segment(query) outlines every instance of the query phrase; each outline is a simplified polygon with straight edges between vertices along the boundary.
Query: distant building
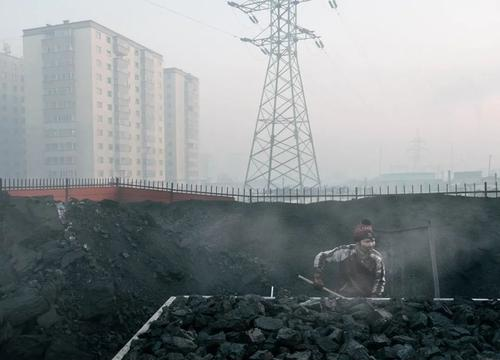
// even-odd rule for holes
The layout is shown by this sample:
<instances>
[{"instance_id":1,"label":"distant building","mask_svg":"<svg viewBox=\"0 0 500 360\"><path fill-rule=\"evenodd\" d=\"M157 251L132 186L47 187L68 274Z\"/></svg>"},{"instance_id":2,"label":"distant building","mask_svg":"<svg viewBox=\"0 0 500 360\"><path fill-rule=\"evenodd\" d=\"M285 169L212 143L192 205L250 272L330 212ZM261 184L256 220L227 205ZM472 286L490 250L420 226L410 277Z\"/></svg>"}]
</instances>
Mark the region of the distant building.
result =
<instances>
[{"instance_id":1,"label":"distant building","mask_svg":"<svg viewBox=\"0 0 500 360\"><path fill-rule=\"evenodd\" d=\"M163 59L161 55L93 21L69 22L24 30L24 52L26 80L27 158L28 176L57 178L62 177L114 177L164 180Z\"/></svg>"},{"instance_id":2,"label":"distant building","mask_svg":"<svg viewBox=\"0 0 500 360\"><path fill-rule=\"evenodd\" d=\"M10 55L10 52L6 46L5 52L0 53L0 178L26 178L25 138L25 120L24 87L24 79L23 60Z\"/></svg>"},{"instance_id":3,"label":"distant building","mask_svg":"<svg viewBox=\"0 0 500 360\"><path fill-rule=\"evenodd\" d=\"M453 175L453 183L458 184L466 184L481 183L483 180L482 171L462 171L460 172L454 172Z\"/></svg>"},{"instance_id":4,"label":"distant building","mask_svg":"<svg viewBox=\"0 0 500 360\"><path fill-rule=\"evenodd\" d=\"M385 186L410 185L423 185L436 184L441 182L441 180L437 178L435 173L431 172L406 172L402 173L394 173L382 174L379 176L370 180L369 183L370 184Z\"/></svg>"},{"instance_id":5,"label":"distant building","mask_svg":"<svg viewBox=\"0 0 500 360\"><path fill-rule=\"evenodd\" d=\"M199 159L199 80L194 76L176 68L166 68L164 72L165 96L165 116L166 162L165 171L167 181L181 183L192 183L200 180Z\"/></svg>"}]
</instances>

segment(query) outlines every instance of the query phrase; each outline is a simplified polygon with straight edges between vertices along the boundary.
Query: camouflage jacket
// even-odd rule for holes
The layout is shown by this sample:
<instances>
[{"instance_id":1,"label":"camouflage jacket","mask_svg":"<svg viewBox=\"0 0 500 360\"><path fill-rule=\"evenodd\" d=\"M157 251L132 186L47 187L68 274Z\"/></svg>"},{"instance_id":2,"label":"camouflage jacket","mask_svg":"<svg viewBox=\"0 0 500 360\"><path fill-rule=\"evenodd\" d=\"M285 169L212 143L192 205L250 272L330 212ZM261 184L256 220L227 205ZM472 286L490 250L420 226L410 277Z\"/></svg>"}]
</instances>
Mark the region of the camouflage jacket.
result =
<instances>
[{"instance_id":1,"label":"camouflage jacket","mask_svg":"<svg viewBox=\"0 0 500 360\"><path fill-rule=\"evenodd\" d=\"M356 297L363 297L382 296L385 285L385 268L382 256L377 250L371 250L369 254L363 256L358 253L356 244L340 246L329 251L320 252L314 259L314 271L320 273L324 270L326 263L336 263L338 267L338 273L340 281L335 288L340 293L345 296Z\"/></svg>"}]
</instances>

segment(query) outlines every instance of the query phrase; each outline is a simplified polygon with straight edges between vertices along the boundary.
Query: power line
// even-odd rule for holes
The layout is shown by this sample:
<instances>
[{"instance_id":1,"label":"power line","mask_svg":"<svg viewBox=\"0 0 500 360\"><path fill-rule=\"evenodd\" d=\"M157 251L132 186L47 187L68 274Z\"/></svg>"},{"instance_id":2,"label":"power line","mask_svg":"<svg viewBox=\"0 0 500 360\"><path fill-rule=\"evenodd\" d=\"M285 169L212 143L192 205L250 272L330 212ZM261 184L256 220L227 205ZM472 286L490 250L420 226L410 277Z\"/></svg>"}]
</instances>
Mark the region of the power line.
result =
<instances>
[{"instance_id":1,"label":"power line","mask_svg":"<svg viewBox=\"0 0 500 360\"><path fill-rule=\"evenodd\" d=\"M240 37L230 32L218 27L205 22L182 13L178 11L157 3L153 1L149 0L143 0L153 6L160 8L178 16L186 19L216 31L232 37L238 39L240 39Z\"/></svg>"}]
</instances>

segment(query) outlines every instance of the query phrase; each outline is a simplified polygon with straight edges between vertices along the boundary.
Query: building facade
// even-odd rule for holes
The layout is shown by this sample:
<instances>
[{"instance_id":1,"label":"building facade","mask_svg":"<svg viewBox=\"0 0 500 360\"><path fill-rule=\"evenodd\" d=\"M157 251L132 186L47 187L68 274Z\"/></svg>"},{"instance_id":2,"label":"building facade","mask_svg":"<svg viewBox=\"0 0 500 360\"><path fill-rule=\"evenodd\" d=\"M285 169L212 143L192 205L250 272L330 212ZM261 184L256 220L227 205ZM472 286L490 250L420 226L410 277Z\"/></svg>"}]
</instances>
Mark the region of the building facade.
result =
<instances>
[{"instance_id":1,"label":"building facade","mask_svg":"<svg viewBox=\"0 0 500 360\"><path fill-rule=\"evenodd\" d=\"M165 171L167 181L181 183L194 183L200 181L199 164L199 81L196 77L177 68L168 68L164 70L165 97L164 114L165 118L166 162Z\"/></svg>"},{"instance_id":2,"label":"building facade","mask_svg":"<svg viewBox=\"0 0 500 360\"><path fill-rule=\"evenodd\" d=\"M163 88L163 59L161 55L93 21L70 22L66 21L60 24L24 30L24 54L25 64L27 164L28 176L33 177L66 178L91 178L114 177L159 180L164 180L165 174Z\"/></svg>"},{"instance_id":3,"label":"building facade","mask_svg":"<svg viewBox=\"0 0 500 360\"><path fill-rule=\"evenodd\" d=\"M24 75L22 59L10 55L9 47L5 47L4 52L0 52L0 178L26 178L25 133Z\"/></svg>"}]
</instances>

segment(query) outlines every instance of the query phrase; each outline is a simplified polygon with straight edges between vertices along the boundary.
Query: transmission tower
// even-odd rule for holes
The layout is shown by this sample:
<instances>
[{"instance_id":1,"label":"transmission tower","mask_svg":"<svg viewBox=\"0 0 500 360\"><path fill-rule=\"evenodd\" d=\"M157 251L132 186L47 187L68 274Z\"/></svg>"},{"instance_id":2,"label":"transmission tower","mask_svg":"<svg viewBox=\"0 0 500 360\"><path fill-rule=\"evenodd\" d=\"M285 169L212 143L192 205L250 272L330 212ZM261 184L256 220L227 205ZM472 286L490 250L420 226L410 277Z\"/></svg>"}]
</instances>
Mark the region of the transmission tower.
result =
<instances>
[{"instance_id":1,"label":"transmission tower","mask_svg":"<svg viewBox=\"0 0 500 360\"><path fill-rule=\"evenodd\" d=\"M244 38L240 40L256 45L269 59L252 145L245 178L245 187L254 188L264 187L268 189L289 187L295 189L320 186L320 179L300 70L297 52L297 43L302 40L313 39L320 48L324 47L319 36L312 31L297 25L297 10L299 5L310 0L249 0L242 3L228 2L229 5L238 9L247 14L252 22L258 23L257 13L266 12L270 13L270 23L256 38ZM335 0L329 0L331 7L336 8Z\"/></svg>"}]
</instances>

